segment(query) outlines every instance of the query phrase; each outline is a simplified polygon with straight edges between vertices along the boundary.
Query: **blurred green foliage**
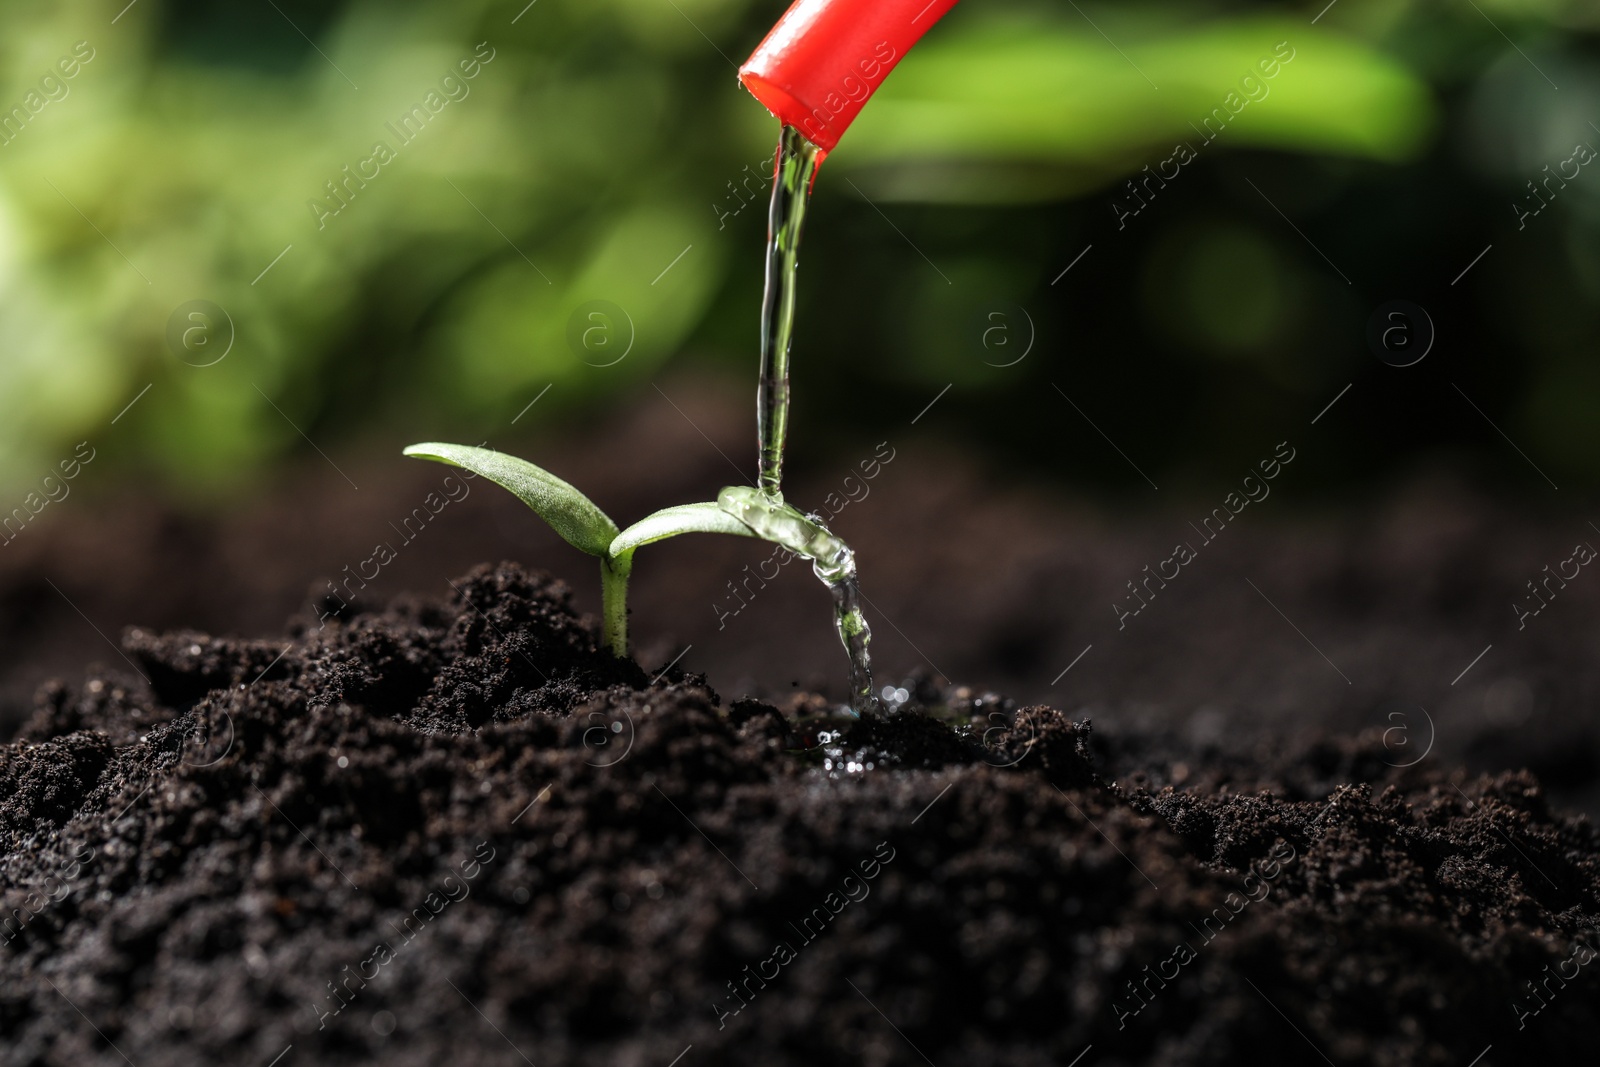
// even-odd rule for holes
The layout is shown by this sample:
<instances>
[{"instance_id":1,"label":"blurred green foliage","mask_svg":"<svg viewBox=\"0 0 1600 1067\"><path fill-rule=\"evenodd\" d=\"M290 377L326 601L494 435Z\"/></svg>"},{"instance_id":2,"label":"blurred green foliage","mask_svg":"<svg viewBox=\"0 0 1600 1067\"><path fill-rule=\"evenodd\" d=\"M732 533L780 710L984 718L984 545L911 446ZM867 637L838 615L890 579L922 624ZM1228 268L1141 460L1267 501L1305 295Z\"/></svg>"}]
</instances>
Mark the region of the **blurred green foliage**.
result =
<instances>
[{"instance_id":1,"label":"blurred green foliage","mask_svg":"<svg viewBox=\"0 0 1600 1067\"><path fill-rule=\"evenodd\" d=\"M875 100L851 133L853 158L895 166L891 187L900 198L992 202L1012 192L1044 198L1071 195L1099 187L1158 158L1180 141L1203 145L1211 130L1196 127L1216 111L1233 114L1226 101L1263 104L1236 127L1222 130L1229 147L1261 147L1401 161L1419 154L1432 125L1433 107L1427 87L1403 65L1363 42L1307 31L1302 20L1208 17L1186 26L1174 18L1159 37L1148 39L1149 14L1136 10L1102 16L1108 36L1130 43L1125 49L1112 48L1080 19L996 17L927 43ZM1054 179L1029 191L1013 184L1017 174ZM1260 99L1252 102L1241 82L1248 79ZM1273 54L1280 41L1287 44L1284 64ZM1274 73L1266 77L1256 65L1265 59ZM1048 171L1018 165L1055 163Z\"/></svg>"},{"instance_id":2,"label":"blurred green foliage","mask_svg":"<svg viewBox=\"0 0 1600 1067\"><path fill-rule=\"evenodd\" d=\"M26 486L82 439L118 439L109 467L150 471L181 493L209 495L288 453L404 423L403 438L500 433L542 390L541 412L580 411L645 384L686 349L736 367L752 381L762 208L757 177L777 134L771 118L736 86L733 69L784 8L779 0L517 0L241 4L184 0L12 0L0 49L0 106L26 110L0 159L0 487ZM969 321L992 299L1033 306L1057 337L1092 336L1084 306L1047 307L1050 276L1114 217L1123 181L1169 156L1281 41L1295 57L1201 157L1208 175L1242 152L1277 159L1275 205L1289 215L1326 214L1366 182L1373 232L1405 224L1450 233L1423 208L1430 182L1481 183L1506 203L1600 113L1589 36L1600 17L1579 0L1486 0L1445 14L1412 0L1343 0L1312 24L1320 6L1247 3L1076 5L995 0L959 7L896 72L824 168L809 303L872 292L872 303L810 327L816 367L855 376L867 398L907 385L997 384ZM1255 221L1191 197L1110 256L1154 364L1217 360L1219 389L1312 395L1348 377L1318 345L1335 320L1359 332L1365 309L1259 201ZM1594 380L1586 331L1600 287L1600 178L1589 179L1541 236L1577 281L1587 310L1555 309L1538 326L1541 369L1516 392L1516 422L1565 453L1600 455L1598 431L1569 387ZM235 334L228 358L203 369L180 360L167 336L174 310L200 298L224 308ZM80 41L95 55L35 114L27 99ZM613 348L585 353L573 345L575 315L600 300L624 313L578 323ZM396 127L417 105L427 121L407 140ZM1446 275L1465 259L1449 245L1434 250ZM460 63L493 53L468 79ZM1502 28L1540 60L1508 48ZM381 143L393 159L368 166Z\"/></svg>"}]
</instances>

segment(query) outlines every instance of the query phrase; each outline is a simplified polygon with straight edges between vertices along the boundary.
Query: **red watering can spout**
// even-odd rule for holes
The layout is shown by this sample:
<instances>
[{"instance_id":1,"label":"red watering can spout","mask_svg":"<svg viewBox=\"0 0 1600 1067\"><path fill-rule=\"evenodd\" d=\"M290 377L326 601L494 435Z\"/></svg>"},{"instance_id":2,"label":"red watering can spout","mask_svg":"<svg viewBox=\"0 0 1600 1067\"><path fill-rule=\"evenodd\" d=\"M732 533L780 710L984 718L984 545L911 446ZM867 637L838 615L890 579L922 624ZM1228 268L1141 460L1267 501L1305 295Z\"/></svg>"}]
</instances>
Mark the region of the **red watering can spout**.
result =
<instances>
[{"instance_id":1,"label":"red watering can spout","mask_svg":"<svg viewBox=\"0 0 1600 1067\"><path fill-rule=\"evenodd\" d=\"M824 152L831 151L875 90L921 36L955 4L953 0L796 0L739 71L743 85L785 124L793 127Z\"/></svg>"}]
</instances>

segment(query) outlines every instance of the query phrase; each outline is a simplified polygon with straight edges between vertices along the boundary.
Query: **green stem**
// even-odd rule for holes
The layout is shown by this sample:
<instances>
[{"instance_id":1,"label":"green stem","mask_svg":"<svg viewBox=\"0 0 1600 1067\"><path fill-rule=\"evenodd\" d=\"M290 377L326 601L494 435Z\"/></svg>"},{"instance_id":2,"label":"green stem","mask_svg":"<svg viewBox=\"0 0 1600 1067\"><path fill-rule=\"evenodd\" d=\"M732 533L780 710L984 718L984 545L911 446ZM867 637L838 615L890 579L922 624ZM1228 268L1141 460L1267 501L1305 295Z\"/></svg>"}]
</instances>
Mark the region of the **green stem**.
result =
<instances>
[{"instance_id":1,"label":"green stem","mask_svg":"<svg viewBox=\"0 0 1600 1067\"><path fill-rule=\"evenodd\" d=\"M628 653L627 593L632 564L632 552L627 552L613 559L601 558L603 605L603 641L617 658L625 658Z\"/></svg>"}]
</instances>

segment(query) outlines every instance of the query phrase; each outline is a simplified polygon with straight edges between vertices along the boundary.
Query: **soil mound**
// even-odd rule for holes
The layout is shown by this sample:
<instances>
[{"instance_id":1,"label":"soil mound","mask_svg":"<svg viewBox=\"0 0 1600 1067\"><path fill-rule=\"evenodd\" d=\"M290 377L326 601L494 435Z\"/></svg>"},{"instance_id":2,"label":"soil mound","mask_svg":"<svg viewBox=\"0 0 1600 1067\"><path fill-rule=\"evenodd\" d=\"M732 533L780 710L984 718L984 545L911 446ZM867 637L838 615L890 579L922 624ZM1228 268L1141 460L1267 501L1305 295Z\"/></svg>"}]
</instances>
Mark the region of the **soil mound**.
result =
<instances>
[{"instance_id":1,"label":"soil mound","mask_svg":"<svg viewBox=\"0 0 1600 1067\"><path fill-rule=\"evenodd\" d=\"M505 564L460 578L448 604L410 600L266 642L128 631L123 650L142 675L47 686L29 725L0 755L0 1064L588 1064L625 1065L1006 1064L1460 1064L1545 1063L1600 1036L1591 946L1600 945L1600 843L1588 821L1552 810L1530 774L1474 779L1392 768L1372 735L1186 766L1168 738L1117 737L1110 749L1123 780L1096 773L1088 725L1053 710L924 685L896 718L868 724L837 718L819 698L726 706L698 678L610 658L558 583Z\"/></svg>"}]
</instances>

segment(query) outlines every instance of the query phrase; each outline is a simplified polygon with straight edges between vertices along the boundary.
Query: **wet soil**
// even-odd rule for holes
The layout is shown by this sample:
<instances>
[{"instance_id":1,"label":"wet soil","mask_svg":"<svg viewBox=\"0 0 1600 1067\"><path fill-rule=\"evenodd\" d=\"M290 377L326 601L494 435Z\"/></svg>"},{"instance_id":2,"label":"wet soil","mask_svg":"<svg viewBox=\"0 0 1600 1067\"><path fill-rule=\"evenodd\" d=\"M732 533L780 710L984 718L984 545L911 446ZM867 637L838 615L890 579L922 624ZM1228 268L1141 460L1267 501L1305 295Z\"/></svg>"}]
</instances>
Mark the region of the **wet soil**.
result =
<instances>
[{"instance_id":1,"label":"wet soil","mask_svg":"<svg viewBox=\"0 0 1600 1067\"><path fill-rule=\"evenodd\" d=\"M128 629L111 668L43 688L29 720L0 752L0 1064L599 1064L694 1067L704 1064L1494 1064L1558 1062L1600 1038L1592 947L1600 947L1600 840L1590 822L1551 803L1533 774L1444 772L1437 758L1401 768L1379 727L1348 737L1245 738L1203 754L1187 739L1129 724L1093 735L1086 720L913 676L898 715L872 724L839 719L820 695L728 703L683 666L613 660L559 582L504 564L455 578L444 599L408 598L318 624L308 611L282 638L253 640Z\"/></svg>"}]
</instances>

